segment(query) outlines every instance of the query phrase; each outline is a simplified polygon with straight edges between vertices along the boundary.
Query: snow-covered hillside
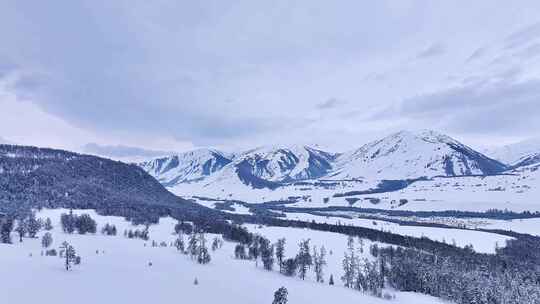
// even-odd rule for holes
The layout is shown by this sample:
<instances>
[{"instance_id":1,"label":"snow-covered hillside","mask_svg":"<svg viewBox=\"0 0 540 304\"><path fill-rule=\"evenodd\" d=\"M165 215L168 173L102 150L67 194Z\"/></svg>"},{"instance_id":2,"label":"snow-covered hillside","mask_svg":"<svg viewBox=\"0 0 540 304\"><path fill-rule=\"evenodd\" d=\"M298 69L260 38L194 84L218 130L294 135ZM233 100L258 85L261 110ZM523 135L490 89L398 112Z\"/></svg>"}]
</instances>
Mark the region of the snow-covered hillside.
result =
<instances>
[{"instance_id":1,"label":"snow-covered hillside","mask_svg":"<svg viewBox=\"0 0 540 304\"><path fill-rule=\"evenodd\" d=\"M248 151L240 155L235 159L234 164L240 174L249 174L268 181L277 182L284 182L319 178L323 176L332 168L331 164L336 155L306 146L294 146L278 147L263 147ZM246 178L246 176L240 178Z\"/></svg>"},{"instance_id":2,"label":"snow-covered hillside","mask_svg":"<svg viewBox=\"0 0 540 304\"><path fill-rule=\"evenodd\" d=\"M165 242L166 247L153 247L143 240L125 238L121 233L126 229L142 228L133 226L122 218L98 216L90 210L80 211L74 213L88 213L98 221L98 229L106 223L114 224L120 232L118 236L65 234L60 228L59 219L60 213L67 210L46 210L38 213L38 217L51 217L54 227L52 231L53 243L51 248L58 248L63 241L68 241L82 258L82 263L69 271L64 270L63 259L52 256L41 256L41 243L39 238L24 238L22 243L16 242L12 245L0 244L2 281L1 294L2 303L25 304L45 301L60 304L77 302L82 304L99 303L130 303L134 304L167 303L271 303L274 291L284 285L288 290L289 303L303 304L328 303L354 303L383 304L389 302L343 287L340 281L341 261L347 242L345 235L291 228L249 227L252 231L266 236L272 241L282 237L286 237L286 256L294 256L299 240L309 238L314 246L326 246L328 254L328 265L325 269L325 280L332 273L336 282L334 286L315 282L311 275L304 281L298 278L280 275L277 271L264 271L260 264L257 268L252 261L234 259L234 243L225 242L222 248L211 252L212 259L209 265L200 265L170 246L176 237L172 232L176 221L169 218L162 218L159 225L150 225L150 238L159 242ZM396 296L392 303L401 304L410 303L427 304L444 302L435 298L414 293L388 291ZM365 249L364 256L369 259L369 252ZM210 240L216 235L207 234ZM366 249L370 242L366 241L364 245ZM193 284L196 277L199 284Z\"/></svg>"},{"instance_id":3,"label":"snow-covered hillside","mask_svg":"<svg viewBox=\"0 0 540 304\"><path fill-rule=\"evenodd\" d=\"M370 180L393 179L405 179L438 176L490 175L502 172L506 166L462 144L448 136L431 131L412 132L402 131L343 154L330 153L306 146L275 147L263 147L236 154L234 159L226 158L223 153L210 150L199 150L165 158L156 159L140 165L147 171L167 186L173 186L185 182L201 181L206 184L229 179L237 179L253 188L275 188L277 183L284 183L304 180L323 179L366 179ZM220 175L211 181L201 180L211 175ZM212 169L202 169L207 167Z\"/></svg>"},{"instance_id":4,"label":"snow-covered hillside","mask_svg":"<svg viewBox=\"0 0 540 304\"><path fill-rule=\"evenodd\" d=\"M154 159L140 164L142 168L153 176L166 186L173 186L182 183L198 181L212 174L231 162L230 156L228 156L224 153L216 150L208 149L200 149L166 157Z\"/></svg>"},{"instance_id":5,"label":"snow-covered hillside","mask_svg":"<svg viewBox=\"0 0 540 304\"><path fill-rule=\"evenodd\" d=\"M512 166L524 166L529 165L535 163L540 163L540 138L536 138L500 147L499 148L489 149L485 151L489 156L500 161L508 164Z\"/></svg>"},{"instance_id":6,"label":"snow-covered hillside","mask_svg":"<svg viewBox=\"0 0 540 304\"><path fill-rule=\"evenodd\" d=\"M422 131L417 133L402 131L376 141L369 143L354 151L344 154L337 159L335 167L336 171L329 176L336 179L353 179L357 178L372 179L406 179L422 177L443 176L478 175L487 175L499 173L505 169L504 165L462 144L448 136L431 131Z\"/></svg>"}]
</instances>

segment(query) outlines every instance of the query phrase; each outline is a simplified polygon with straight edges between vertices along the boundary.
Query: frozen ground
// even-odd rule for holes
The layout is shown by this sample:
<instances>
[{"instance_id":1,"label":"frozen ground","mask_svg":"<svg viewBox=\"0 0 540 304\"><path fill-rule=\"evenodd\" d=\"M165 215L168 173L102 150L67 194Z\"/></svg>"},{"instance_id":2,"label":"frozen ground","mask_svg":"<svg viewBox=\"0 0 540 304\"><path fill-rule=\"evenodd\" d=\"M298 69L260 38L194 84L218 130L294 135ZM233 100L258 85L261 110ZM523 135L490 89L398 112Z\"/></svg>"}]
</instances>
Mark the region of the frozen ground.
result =
<instances>
[{"instance_id":1,"label":"frozen ground","mask_svg":"<svg viewBox=\"0 0 540 304\"><path fill-rule=\"evenodd\" d=\"M490 209L506 209L517 212L528 211L540 211L540 171L524 170L513 175L456 177L452 178L434 178L433 180L416 182L404 189L397 191L374 194L352 195L348 197L360 199L352 205L356 207L400 210L423 211L439 211L452 210L485 212ZM334 195L354 191L361 191L376 188L379 181L375 180L351 181L342 181L331 187L323 187L315 185L291 185L278 188L274 190L266 189L254 189L232 179L212 184L199 183L187 184L180 184L169 189L174 193L181 196L199 195L219 199L235 199L251 203L262 203L270 201L286 200L290 197L301 197L298 202L289 206L294 207L317 208L335 206L351 206L346 198ZM406 204L398 205L401 199L407 200Z\"/></svg>"},{"instance_id":2,"label":"frozen ground","mask_svg":"<svg viewBox=\"0 0 540 304\"><path fill-rule=\"evenodd\" d=\"M54 240L53 247L57 248L65 240L70 242L82 258L82 264L66 273L60 258L40 256L40 239L26 239L20 244L14 235L14 245L0 245L0 270L2 303L23 304L41 302L62 304L67 303L142 303L271 303L275 289L285 285L289 291L289 303L301 304L324 303L388 303L387 301L372 297L340 286L337 263L342 256L346 241L343 235L290 228L254 227L248 228L274 240L279 237L287 237L287 250L289 254L297 250L297 243L300 239L310 237L314 245L323 245L333 252L326 274L335 273L336 286L317 284L310 279L303 281L297 278L284 277L276 272L268 272L256 267L253 262L232 259L234 243L225 242L224 246L212 254L212 262L208 265L198 265L172 247L144 247L145 241L123 238L123 231L127 228L135 228L121 218L97 216L94 212L88 211L98 222L98 228L107 222L116 225L119 232L118 236L63 234L58 223L61 210L48 210L38 213L39 217L50 216L55 226L52 232ZM151 240L171 242L175 238L172 232L175 221L166 217L158 224L150 228ZM442 303L439 299L417 294L397 292L393 303L409 303L413 304ZM193 284L195 277L199 282L198 286ZM209 240L214 236L208 235Z\"/></svg>"},{"instance_id":3,"label":"frozen ground","mask_svg":"<svg viewBox=\"0 0 540 304\"><path fill-rule=\"evenodd\" d=\"M511 239L510 237L492 233L459 229L415 226L407 226L385 221L356 218L350 219L335 217L330 217L299 213L287 213L287 218L308 221L314 220L320 223L350 225L380 230L408 236L421 237L425 237L439 241L444 241L450 244L454 243L458 246L462 247L471 244L475 251L483 253L494 253L496 245L503 247L507 240Z\"/></svg>"}]
</instances>

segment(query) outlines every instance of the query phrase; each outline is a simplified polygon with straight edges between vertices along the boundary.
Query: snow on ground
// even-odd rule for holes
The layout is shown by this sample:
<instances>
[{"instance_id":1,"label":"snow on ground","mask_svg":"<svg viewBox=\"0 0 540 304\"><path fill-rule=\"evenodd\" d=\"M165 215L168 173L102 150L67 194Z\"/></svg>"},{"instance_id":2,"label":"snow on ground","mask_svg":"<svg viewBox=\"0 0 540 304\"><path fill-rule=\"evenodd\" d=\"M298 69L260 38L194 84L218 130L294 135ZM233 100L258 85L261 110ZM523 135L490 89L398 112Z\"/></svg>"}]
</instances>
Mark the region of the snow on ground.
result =
<instances>
[{"instance_id":1,"label":"snow on ground","mask_svg":"<svg viewBox=\"0 0 540 304\"><path fill-rule=\"evenodd\" d=\"M38 213L39 217L51 217L55 226L52 231L54 242L52 247L57 249L64 240L70 241L82 258L82 264L74 267L72 271L65 272L61 258L41 256L40 239L25 238L23 244L13 235L14 245L0 245L0 292L3 302L11 304L26 304L44 301L54 303L133 303L271 303L275 289L285 285L289 291L289 302L297 304L318 303L389 303L384 300L372 297L340 286L339 277L335 275L336 287L282 276L276 272L268 272L254 266L253 262L232 259L235 244L226 242L222 248L212 254L212 262L208 265L198 265L171 247L149 247L150 242L122 237L125 228L136 229L122 218L98 216L90 210L78 211L74 213L88 213L98 221L98 229L106 223L115 224L119 232L117 236L64 234L59 227L59 215L66 210L45 210ZM341 235L288 228L278 228L266 227L261 229L251 228L273 239L284 236L288 239L288 251L292 254L293 246L300 238L310 237L315 242L330 247L345 246L347 240ZM158 225L150 226L150 238L159 241L172 242L175 237L172 233L175 221L169 218L163 218ZM397 292L393 303L444 303L438 299L418 294ZM335 248L334 253L336 259L344 254ZM198 285L193 284L195 277L200 281ZM214 236L208 235L209 240Z\"/></svg>"},{"instance_id":2,"label":"snow on ground","mask_svg":"<svg viewBox=\"0 0 540 304\"><path fill-rule=\"evenodd\" d=\"M420 211L437 211L452 210L485 212L490 209L506 209L517 212L527 211L540 211L540 170L523 170L523 172L515 172L515 175L479 176L445 178L436 178L426 181L419 181L402 190L391 192L350 196L361 199L352 206L368 208ZM352 191L362 191L377 188L378 180L346 181L340 181L332 186L323 186L311 184L291 185L280 187L274 190L266 189L253 189L234 179L227 179L217 183L207 184L203 183L181 184L168 189L175 194L186 197L197 195L221 199L234 199L252 203L261 203L272 201L286 200L290 197L304 197L290 207L322 208L332 206L351 206L345 197L334 197L335 194L340 194ZM404 198L408 202L400 206L396 202ZM377 203L372 203L372 198L378 199Z\"/></svg>"},{"instance_id":3,"label":"snow on ground","mask_svg":"<svg viewBox=\"0 0 540 304\"><path fill-rule=\"evenodd\" d=\"M484 228L489 229L495 229L508 230L520 233L535 235L540 236L540 218L533 218L529 219L521 219L502 221L504 220L485 220L488 222Z\"/></svg>"},{"instance_id":4,"label":"snow on ground","mask_svg":"<svg viewBox=\"0 0 540 304\"><path fill-rule=\"evenodd\" d=\"M285 255L289 258L294 258L299 250L299 244L302 240L309 239L312 247L315 246L319 249L324 245L327 255L327 268L324 272L324 279L328 283L328 277L332 274L336 283L339 284L340 277L343 275L342 262L346 248L348 237L345 235L321 231L316 231L305 228L295 228L249 225L244 225L250 231L265 236L273 243L282 238L286 238ZM361 247L357 237L354 241L358 256L362 259L372 260L374 258L369 254L369 249L371 245L376 243L380 247L388 246L390 245L378 242L372 242L366 239L362 240L363 245ZM306 279L316 282L313 273L309 273ZM364 250L359 252L360 247Z\"/></svg>"},{"instance_id":5,"label":"snow on ground","mask_svg":"<svg viewBox=\"0 0 540 304\"><path fill-rule=\"evenodd\" d=\"M288 219L293 219L305 221L309 221L314 220L319 223L350 225L380 230L408 236L419 237L425 237L439 241L445 241L451 245L454 241L457 246L463 247L470 244L472 244L475 251L483 253L494 253L496 245L503 247L508 240L513 238L506 236L493 233L461 229L445 228L417 226L407 226L385 221L357 218L348 219L346 218L321 216L302 213L286 213Z\"/></svg>"}]
</instances>

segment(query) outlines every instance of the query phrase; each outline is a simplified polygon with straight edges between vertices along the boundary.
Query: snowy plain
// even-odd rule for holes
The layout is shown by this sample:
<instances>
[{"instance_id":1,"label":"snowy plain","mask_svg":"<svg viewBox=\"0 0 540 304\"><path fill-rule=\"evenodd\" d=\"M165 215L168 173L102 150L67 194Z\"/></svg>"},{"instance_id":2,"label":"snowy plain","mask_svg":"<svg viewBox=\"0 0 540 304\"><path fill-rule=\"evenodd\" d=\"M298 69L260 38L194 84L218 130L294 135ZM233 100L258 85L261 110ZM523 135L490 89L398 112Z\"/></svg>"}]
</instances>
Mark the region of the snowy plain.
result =
<instances>
[{"instance_id":1,"label":"snowy plain","mask_svg":"<svg viewBox=\"0 0 540 304\"><path fill-rule=\"evenodd\" d=\"M287 250L289 254L297 250L297 242L301 239L310 237L313 245L323 245L333 252L329 257L328 276L332 271L337 285L331 286L314 282L310 277L305 281L280 275L277 271L267 272L250 261L234 260L233 255L234 243L226 242L222 248L212 253L212 260L209 265L199 265L180 253L173 247L151 247L150 242L134 239L128 239L123 236L123 230L137 228L122 218L98 215L90 210L76 210L75 214L88 213L98 222L98 230L106 223L115 224L119 232L117 236L66 234L59 228L59 216L64 210L44 210L38 213L38 217L50 217L53 221L53 248L57 248L65 240L71 243L82 258L82 264L74 267L72 271L65 271L61 258L41 256L41 244L39 239L24 238L22 243L13 235L14 245L0 245L0 277L5 278L0 287L3 303L22 304L36 303L44 299L49 303L129 303L271 303L274 290L284 285L289 291L289 303L309 304L316 303L364 303L373 304L390 302L340 286L339 262L346 245L346 237L337 234L290 228L254 227L248 228L273 240L283 236L288 239ZM176 221L170 218L162 218L159 224L150 226L150 238L159 242L163 241L168 244L176 238L172 233ZM443 303L440 299L413 293L393 292L396 297L391 303L409 303L414 304ZM193 284L196 277L200 284ZM366 252L369 241L364 244ZM215 236L208 235L209 241Z\"/></svg>"}]
</instances>

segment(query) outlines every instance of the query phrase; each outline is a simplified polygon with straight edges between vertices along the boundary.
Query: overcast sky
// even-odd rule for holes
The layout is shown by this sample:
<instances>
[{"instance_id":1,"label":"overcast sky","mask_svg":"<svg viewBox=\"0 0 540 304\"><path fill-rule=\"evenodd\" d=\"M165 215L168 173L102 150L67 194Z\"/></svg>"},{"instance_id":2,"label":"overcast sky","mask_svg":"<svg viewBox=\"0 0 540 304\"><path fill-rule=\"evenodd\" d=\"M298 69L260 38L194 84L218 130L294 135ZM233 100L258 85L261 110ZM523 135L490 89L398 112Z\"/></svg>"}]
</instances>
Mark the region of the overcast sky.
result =
<instances>
[{"instance_id":1,"label":"overcast sky","mask_svg":"<svg viewBox=\"0 0 540 304\"><path fill-rule=\"evenodd\" d=\"M435 129L475 147L501 145L540 135L540 2L536 1L231 1L38 1L2 0L0 6L0 136L4 141L79 150L84 146L96 149L116 149L119 154L145 149L149 152L178 151L207 146L230 150L267 144L317 144L335 151L347 150L400 129Z\"/></svg>"}]
</instances>

